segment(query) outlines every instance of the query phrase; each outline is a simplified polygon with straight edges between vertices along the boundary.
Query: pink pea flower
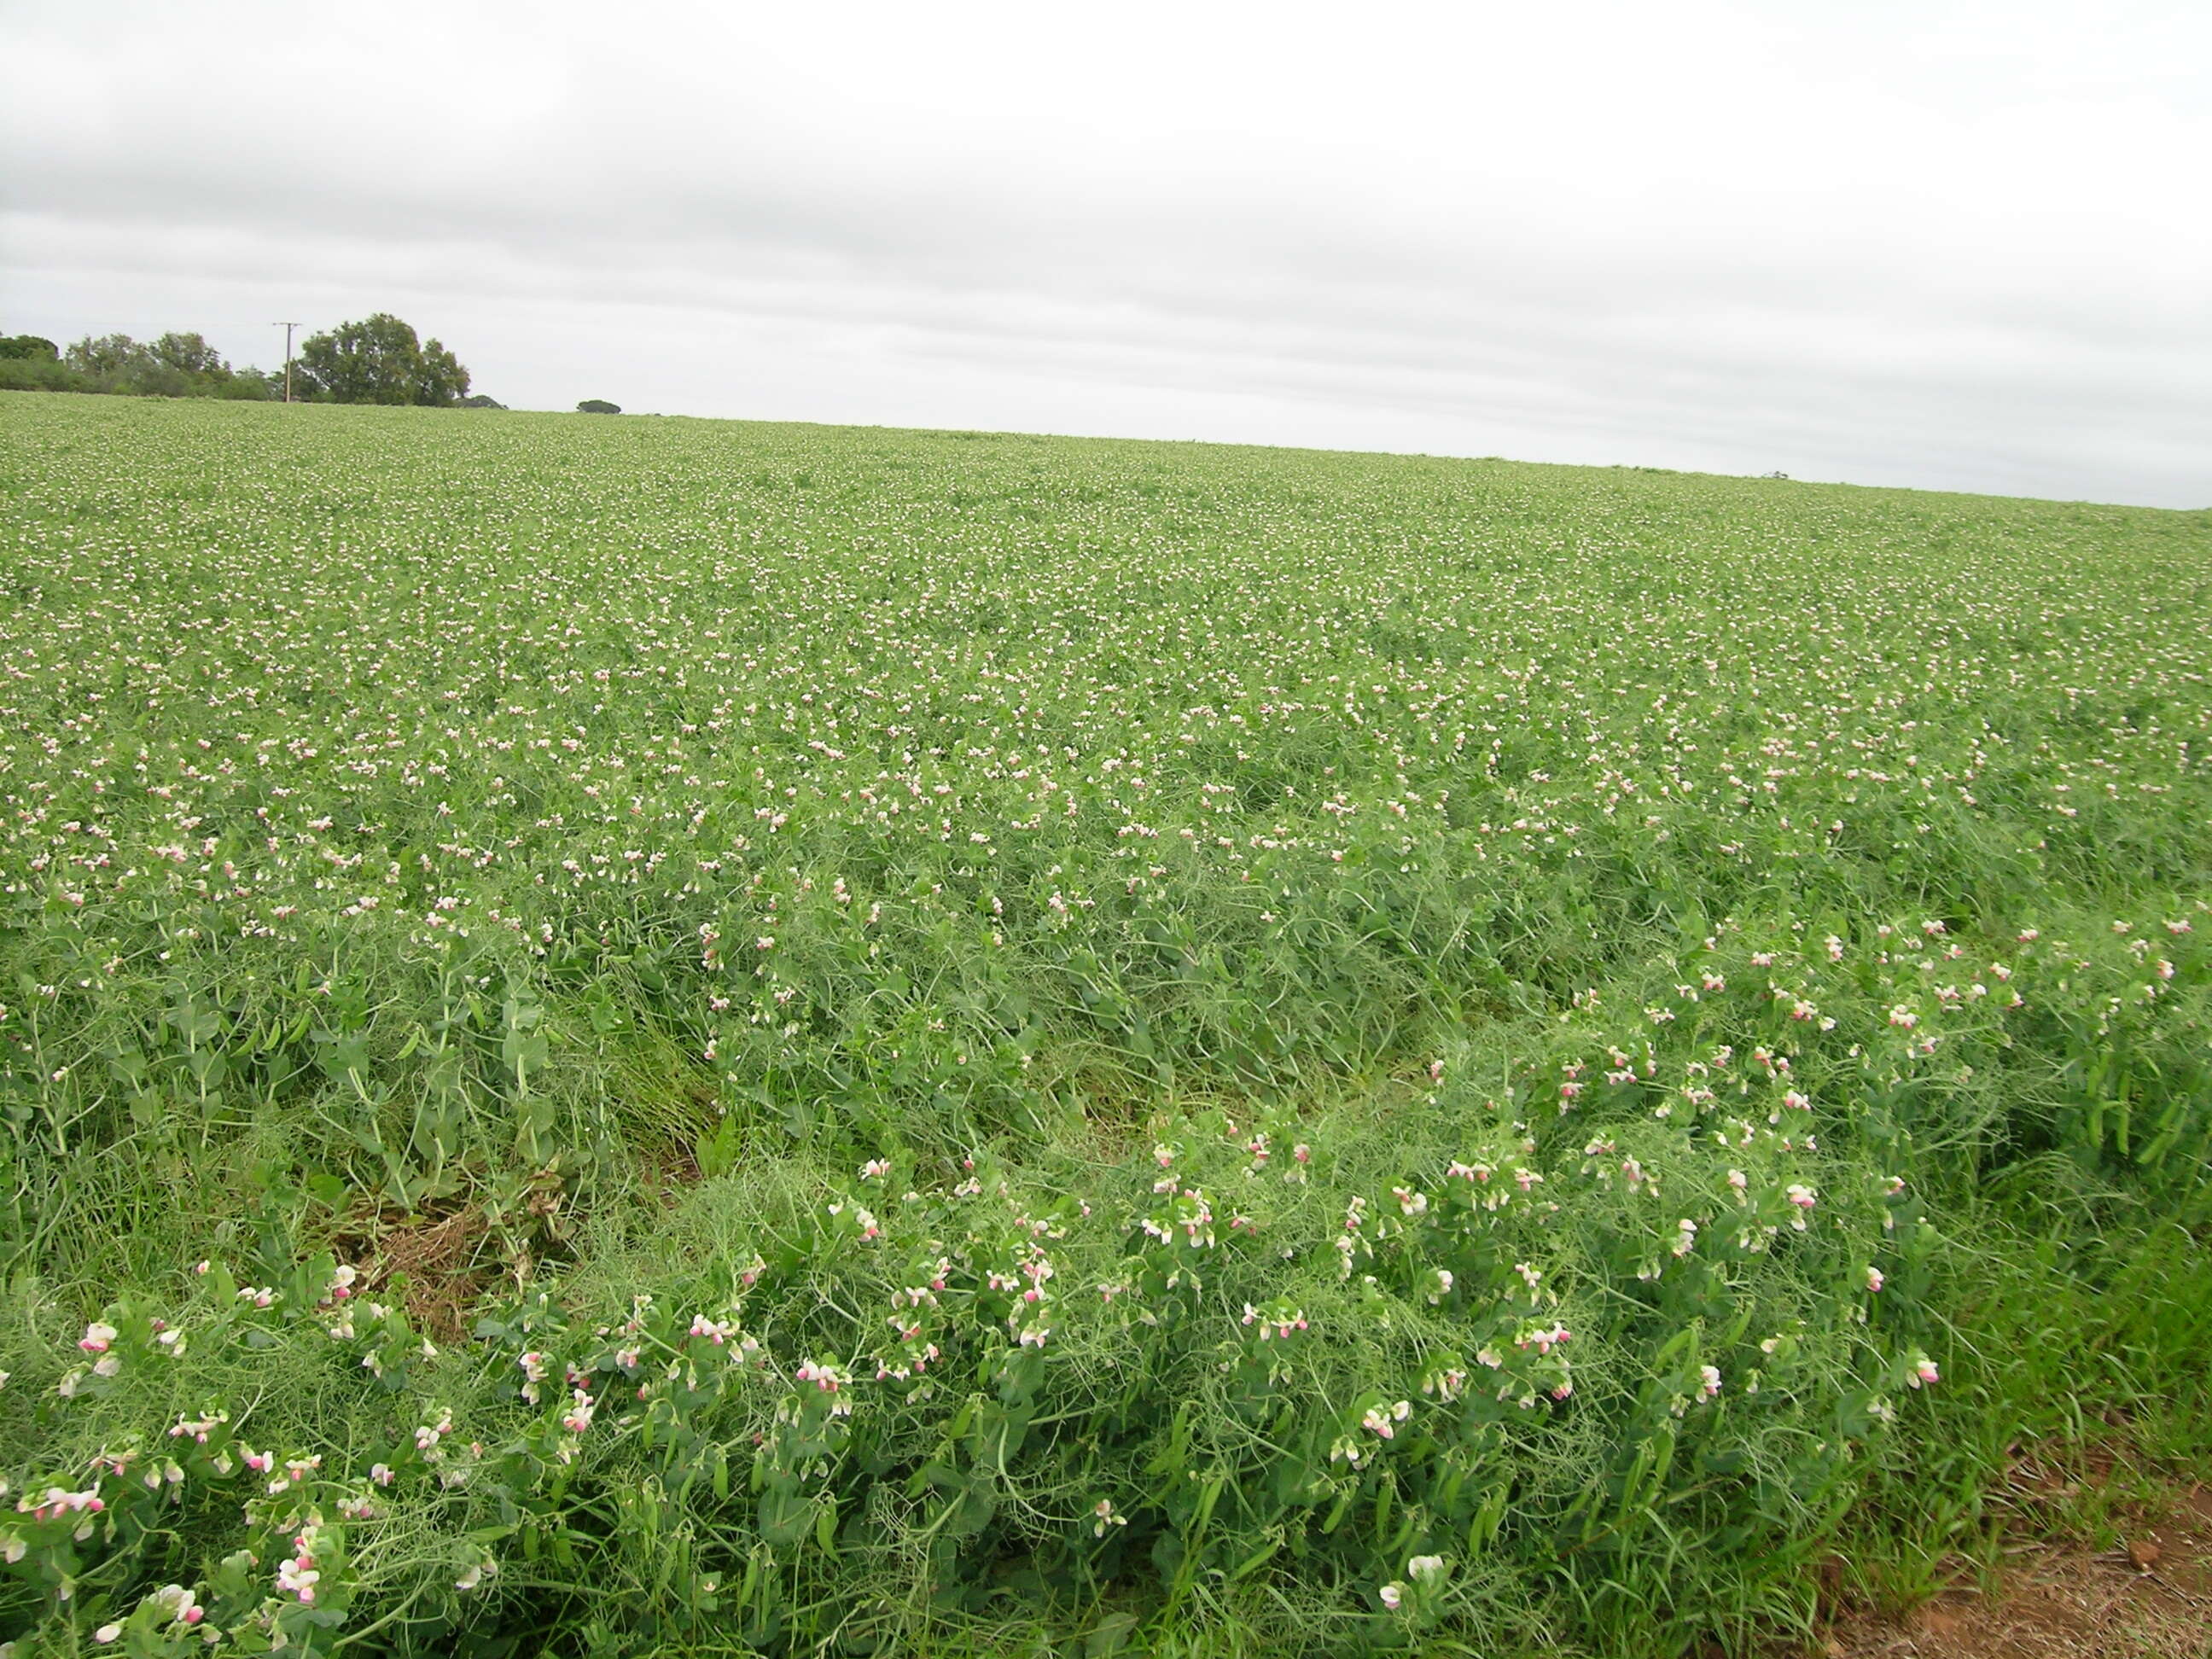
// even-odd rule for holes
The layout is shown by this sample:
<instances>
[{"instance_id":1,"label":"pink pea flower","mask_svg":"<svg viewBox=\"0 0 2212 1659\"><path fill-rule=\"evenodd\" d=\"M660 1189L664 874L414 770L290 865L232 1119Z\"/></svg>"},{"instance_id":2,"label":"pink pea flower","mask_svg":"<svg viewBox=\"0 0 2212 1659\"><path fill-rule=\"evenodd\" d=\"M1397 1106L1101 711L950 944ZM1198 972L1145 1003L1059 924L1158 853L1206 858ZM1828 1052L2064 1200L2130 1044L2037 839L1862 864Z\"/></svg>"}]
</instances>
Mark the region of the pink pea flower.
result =
<instances>
[{"instance_id":1,"label":"pink pea flower","mask_svg":"<svg viewBox=\"0 0 2212 1659\"><path fill-rule=\"evenodd\" d=\"M312 1557L303 1553L280 1565L276 1580L278 1589L294 1595L301 1604L312 1604L315 1599L315 1586L322 1574L314 1567Z\"/></svg>"}]
</instances>

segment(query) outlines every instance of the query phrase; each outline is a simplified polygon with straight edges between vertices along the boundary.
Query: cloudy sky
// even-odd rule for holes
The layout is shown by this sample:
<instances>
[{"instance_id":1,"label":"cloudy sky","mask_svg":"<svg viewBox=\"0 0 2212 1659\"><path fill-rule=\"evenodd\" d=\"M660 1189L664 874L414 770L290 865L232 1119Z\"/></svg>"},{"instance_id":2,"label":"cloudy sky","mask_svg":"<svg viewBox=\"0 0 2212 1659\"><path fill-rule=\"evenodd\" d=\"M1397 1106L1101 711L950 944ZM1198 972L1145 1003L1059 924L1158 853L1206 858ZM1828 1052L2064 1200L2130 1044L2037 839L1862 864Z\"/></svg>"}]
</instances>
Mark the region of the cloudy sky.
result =
<instances>
[{"instance_id":1,"label":"cloudy sky","mask_svg":"<svg viewBox=\"0 0 2212 1659\"><path fill-rule=\"evenodd\" d=\"M562 408L596 396L638 410L781 419L1174 437L1665 466L2177 506L2212 502L2212 5L2044 0L1673 0L1332 3L650 3L0 0L0 332L203 331L241 363L281 359L280 318L318 326L386 308L454 347L482 389L515 406Z\"/></svg>"}]
</instances>

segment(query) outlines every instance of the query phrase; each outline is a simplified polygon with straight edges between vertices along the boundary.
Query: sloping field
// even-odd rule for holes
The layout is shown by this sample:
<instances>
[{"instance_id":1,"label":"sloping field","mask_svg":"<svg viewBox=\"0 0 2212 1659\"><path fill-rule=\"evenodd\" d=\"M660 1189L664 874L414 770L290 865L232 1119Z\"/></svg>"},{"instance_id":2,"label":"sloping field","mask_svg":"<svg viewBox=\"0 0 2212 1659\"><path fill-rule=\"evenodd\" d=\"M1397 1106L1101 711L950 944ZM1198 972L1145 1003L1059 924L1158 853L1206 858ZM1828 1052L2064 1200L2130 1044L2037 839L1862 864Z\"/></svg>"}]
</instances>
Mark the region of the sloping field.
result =
<instances>
[{"instance_id":1,"label":"sloping field","mask_svg":"<svg viewBox=\"0 0 2212 1659\"><path fill-rule=\"evenodd\" d=\"M0 400L0 1632L30 1653L1667 1653L1802 1635L1837 1596L1906 1595L1996 1535L1985 1498L2020 1450L2106 1442L2151 1480L2207 1473L2212 1352L2212 515L1457 460L665 420L8 397Z\"/></svg>"}]
</instances>

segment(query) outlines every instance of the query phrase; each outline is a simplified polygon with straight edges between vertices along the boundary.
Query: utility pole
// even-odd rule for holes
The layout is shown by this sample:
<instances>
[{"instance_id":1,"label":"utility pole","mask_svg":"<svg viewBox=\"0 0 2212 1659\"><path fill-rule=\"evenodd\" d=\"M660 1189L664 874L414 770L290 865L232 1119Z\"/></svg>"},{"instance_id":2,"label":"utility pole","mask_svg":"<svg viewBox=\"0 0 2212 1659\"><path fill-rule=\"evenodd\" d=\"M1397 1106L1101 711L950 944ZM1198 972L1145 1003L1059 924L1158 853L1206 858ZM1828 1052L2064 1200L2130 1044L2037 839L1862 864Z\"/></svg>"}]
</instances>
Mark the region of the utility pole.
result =
<instances>
[{"instance_id":1,"label":"utility pole","mask_svg":"<svg viewBox=\"0 0 2212 1659\"><path fill-rule=\"evenodd\" d=\"M300 324L289 320L270 325L286 329L284 400L288 404L294 401L292 392L293 331Z\"/></svg>"}]
</instances>

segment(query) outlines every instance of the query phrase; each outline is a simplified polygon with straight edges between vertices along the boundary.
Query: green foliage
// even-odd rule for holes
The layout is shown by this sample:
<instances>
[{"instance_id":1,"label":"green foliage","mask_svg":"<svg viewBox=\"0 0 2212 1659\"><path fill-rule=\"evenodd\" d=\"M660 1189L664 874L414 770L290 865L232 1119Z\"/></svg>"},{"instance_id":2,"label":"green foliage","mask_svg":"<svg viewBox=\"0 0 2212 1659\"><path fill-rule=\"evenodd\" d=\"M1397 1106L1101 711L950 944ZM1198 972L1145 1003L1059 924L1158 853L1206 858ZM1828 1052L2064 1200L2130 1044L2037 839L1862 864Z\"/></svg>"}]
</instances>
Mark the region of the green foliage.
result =
<instances>
[{"instance_id":1,"label":"green foliage","mask_svg":"<svg viewBox=\"0 0 2212 1659\"><path fill-rule=\"evenodd\" d=\"M49 342L27 336L0 343L0 389L58 391L173 398L198 397L256 400L271 396L266 378L255 369L235 371L198 333L171 332L148 344L120 334L81 339L58 355Z\"/></svg>"},{"instance_id":2,"label":"green foliage","mask_svg":"<svg viewBox=\"0 0 2212 1659\"><path fill-rule=\"evenodd\" d=\"M161 336L147 349L153 360L166 368L185 375L228 376L231 372L228 363L198 332L184 333L171 331Z\"/></svg>"},{"instance_id":3,"label":"green foliage","mask_svg":"<svg viewBox=\"0 0 2212 1659\"><path fill-rule=\"evenodd\" d=\"M1820 1556L1976 1545L1979 1491L2014 1439L2125 1410L2160 1453L2203 1473L2212 1415L2212 1079L2205 526L2191 515L1479 463L678 422L574 422L11 400L0 647L0 1623L64 1651L108 1628L119 1651L661 1652L1155 1650L1194 1630L1261 1652L1671 1652L1806 1627Z\"/></svg>"},{"instance_id":4,"label":"green foliage","mask_svg":"<svg viewBox=\"0 0 2212 1659\"><path fill-rule=\"evenodd\" d=\"M301 343L295 373L311 391L341 403L441 406L452 404L468 395L469 374L438 340L419 341L413 327L391 313L380 313L308 336Z\"/></svg>"},{"instance_id":5,"label":"green foliage","mask_svg":"<svg viewBox=\"0 0 2212 1659\"><path fill-rule=\"evenodd\" d=\"M149 371L158 362L152 349L121 333L94 337L89 336L71 344L64 357L65 363L82 374L96 378L120 378Z\"/></svg>"},{"instance_id":6,"label":"green foliage","mask_svg":"<svg viewBox=\"0 0 2212 1659\"><path fill-rule=\"evenodd\" d=\"M27 335L0 339L0 390L49 391L248 401L283 401L284 374L232 367L198 333L169 332L148 344L121 334L83 338L59 354L50 342ZM469 396L469 374L439 341L418 342L410 325L380 313L367 319L307 337L295 374L295 400L442 405L499 409L504 406L482 394Z\"/></svg>"},{"instance_id":7,"label":"green foliage","mask_svg":"<svg viewBox=\"0 0 2212 1659\"><path fill-rule=\"evenodd\" d=\"M0 391L93 392L108 389L102 384L95 383L57 358L48 358L36 355L20 357L0 356Z\"/></svg>"},{"instance_id":8,"label":"green foliage","mask_svg":"<svg viewBox=\"0 0 2212 1659\"><path fill-rule=\"evenodd\" d=\"M619 415L622 411L619 406L605 400L593 398L580 401L577 406L578 411L589 414Z\"/></svg>"}]
</instances>

